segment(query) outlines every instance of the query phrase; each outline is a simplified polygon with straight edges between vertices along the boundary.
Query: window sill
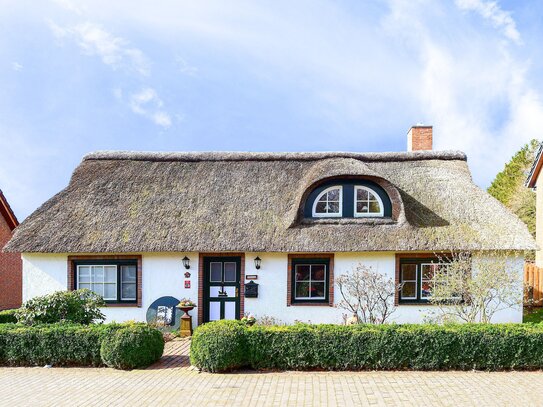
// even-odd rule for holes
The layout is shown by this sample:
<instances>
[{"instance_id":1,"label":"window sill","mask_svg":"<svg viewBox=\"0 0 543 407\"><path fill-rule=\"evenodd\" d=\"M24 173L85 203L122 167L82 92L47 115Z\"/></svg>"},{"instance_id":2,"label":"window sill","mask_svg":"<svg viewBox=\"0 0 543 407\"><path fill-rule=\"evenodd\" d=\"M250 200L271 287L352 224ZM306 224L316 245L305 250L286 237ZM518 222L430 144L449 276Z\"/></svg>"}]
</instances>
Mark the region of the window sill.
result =
<instances>
[{"instance_id":1,"label":"window sill","mask_svg":"<svg viewBox=\"0 0 543 407\"><path fill-rule=\"evenodd\" d=\"M140 307L141 309L141 306L136 303L106 303L106 308L110 308L127 307L135 308Z\"/></svg>"},{"instance_id":2,"label":"window sill","mask_svg":"<svg viewBox=\"0 0 543 407\"><path fill-rule=\"evenodd\" d=\"M324 224L337 225L347 225L351 224L364 225L392 225L397 223L394 219L387 217L384 218L372 217L340 218L335 218L330 217L326 218L306 218L300 221L300 225L308 226L309 225L320 225Z\"/></svg>"},{"instance_id":3,"label":"window sill","mask_svg":"<svg viewBox=\"0 0 543 407\"><path fill-rule=\"evenodd\" d=\"M334 306L328 303L330 302L318 302L320 303L312 302L303 303L299 302L293 303L291 302L289 306L315 306L328 307L332 307Z\"/></svg>"},{"instance_id":4,"label":"window sill","mask_svg":"<svg viewBox=\"0 0 543 407\"><path fill-rule=\"evenodd\" d=\"M434 306L436 305L428 302L407 302L403 303L401 302L396 305L398 306Z\"/></svg>"}]
</instances>

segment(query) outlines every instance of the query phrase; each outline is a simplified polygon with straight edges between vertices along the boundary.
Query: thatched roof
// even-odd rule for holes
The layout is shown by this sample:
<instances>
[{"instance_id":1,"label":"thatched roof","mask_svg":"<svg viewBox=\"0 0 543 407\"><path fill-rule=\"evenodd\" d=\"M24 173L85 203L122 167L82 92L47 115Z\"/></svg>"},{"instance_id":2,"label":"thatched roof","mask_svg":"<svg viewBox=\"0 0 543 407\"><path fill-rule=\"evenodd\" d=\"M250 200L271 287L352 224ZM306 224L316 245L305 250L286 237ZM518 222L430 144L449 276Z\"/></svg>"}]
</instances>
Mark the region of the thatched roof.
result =
<instances>
[{"instance_id":1,"label":"thatched roof","mask_svg":"<svg viewBox=\"0 0 543 407\"><path fill-rule=\"evenodd\" d=\"M68 187L49 200L20 225L7 247L9 251L80 253L112 252L227 251L325 252L478 249L533 249L535 244L525 225L502 205L472 182L465 155L459 152L360 153L182 153L98 152L87 155L74 173ZM390 195L393 202L393 219L325 219L313 220L303 219L303 204L309 190L323 181L334 177L360 177L377 181Z\"/></svg>"}]
</instances>

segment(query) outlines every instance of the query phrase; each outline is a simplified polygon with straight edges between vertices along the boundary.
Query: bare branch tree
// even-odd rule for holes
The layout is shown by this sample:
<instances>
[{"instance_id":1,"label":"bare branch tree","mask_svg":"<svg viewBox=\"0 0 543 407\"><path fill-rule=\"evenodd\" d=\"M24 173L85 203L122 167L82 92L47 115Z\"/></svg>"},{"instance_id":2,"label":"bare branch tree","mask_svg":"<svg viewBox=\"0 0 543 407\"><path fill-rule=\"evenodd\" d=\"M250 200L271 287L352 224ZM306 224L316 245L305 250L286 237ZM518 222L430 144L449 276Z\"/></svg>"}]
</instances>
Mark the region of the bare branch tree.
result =
<instances>
[{"instance_id":1,"label":"bare branch tree","mask_svg":"<svg viewBox=\"0 0 543 407\"><path fill-rule=\"evenodd\" d=\"M342 299L337 306L347 311L357 318L358 323L384 324L395 310L394 299L396 291L400 289L391 278L387 278L382 274L373 270L369 267L359 264L351 272L339 276L336 280Z\"/></svg>"},{"instance_id":2,"label":"bare branch tree","mask_svg":"<svg viewBox=\"0 0 543 407\"><path fill-rule=\"evenodd\" d=\"M469 253L463 252L461 253L454 253L447 257L440 255L440 265L436 264L425 278L429 279L430 303L436 306L435 318L437 322L452 320L471 322L489 323L497 312L515 306L521 306L523 298L522 281L522 274L513 267L511 254L504 252L494 252L473 256Z\"/></svg>"}]
</instances>

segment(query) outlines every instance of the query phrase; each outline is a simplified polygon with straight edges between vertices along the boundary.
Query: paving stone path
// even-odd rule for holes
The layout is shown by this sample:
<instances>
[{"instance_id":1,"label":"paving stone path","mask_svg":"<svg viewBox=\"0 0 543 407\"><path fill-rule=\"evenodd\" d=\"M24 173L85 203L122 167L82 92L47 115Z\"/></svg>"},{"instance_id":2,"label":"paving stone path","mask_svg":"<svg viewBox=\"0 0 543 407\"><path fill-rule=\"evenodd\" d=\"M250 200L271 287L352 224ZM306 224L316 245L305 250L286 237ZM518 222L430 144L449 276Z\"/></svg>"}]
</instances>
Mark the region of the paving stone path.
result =
<instances>
[{"instance_id":1,"label":"paving stone path","mask_svg":"<svg viewBox=\"0 0 543 407\"><path fill-rule=\"evenodd\" d=\"M262 373L247 371L230 374L216 374L200 373L189 366L188 351L190 344L189 340L175 340L166 344L165 354L161 361L145 370L123 371L101 368L0 368L0 406L163 406L317 406L321 405L338 406L366 405L387 406L413 405L436 406L543 406L543 372L285 372Z\"/></svg>"}]
</instances>

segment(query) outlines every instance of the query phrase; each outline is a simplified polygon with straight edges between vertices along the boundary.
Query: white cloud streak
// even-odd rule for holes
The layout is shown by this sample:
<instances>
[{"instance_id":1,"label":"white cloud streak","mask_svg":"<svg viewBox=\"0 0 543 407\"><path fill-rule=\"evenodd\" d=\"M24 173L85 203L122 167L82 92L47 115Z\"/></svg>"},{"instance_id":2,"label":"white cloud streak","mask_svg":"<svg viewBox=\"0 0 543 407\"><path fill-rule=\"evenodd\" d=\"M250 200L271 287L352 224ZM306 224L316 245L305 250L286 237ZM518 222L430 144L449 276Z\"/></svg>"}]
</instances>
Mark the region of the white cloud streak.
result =
<instances>
[{"instance_id":1,"label":"white cloud streak","mask_svg":"<svg viewBox=\"0 0 543 407\"><path fill-rule=\"evenodd\" d=\"M455 3L461 10L472 11L476 12L485 19L489 20L495 28L501 29L506 38L518 44L521 44L521 36L510 13L503 10L496 1L472 0L456 0Z\"/></svg>"},{"instance_id":2,"label":"white cloud streak","mask_svg":"<svg viewBox=\"0 0 543 407\"><path fill-rule=\"evenodd\" d=\"M145 76L149 76L149 64L144 54L140 49L130 46L129 42L121 37L116 37L98 25L88 22L82 23L66 28L60 26L51 21L48 25L57 39L71 38L75 40L83 53L90 56L96 56L100 57L104 64L111 66L114 69L122 68L135 71L141 75Z\"/></svg>"},{"instance_id":3,"label":"white cloud streak","mask_svg":"<svg viewBox=\"0 0 543 407\"><path fill-rule=\"evenodd\" d=\"M418 25L412 24L422 12L418 7L404 1L390 1L391 11L386 24L394 35L405 38L421 67L419 78L415 79L419 86L415 99L425 113L427 120L436 125L434 132L437 149L458 149L466 152L477 180L484 185L488 185L495 175L522 144L532 139L541 137L540 130L543 126L543 103L540 93L528 77L528 62L515 57L499 39L468 33L465 38L458 35L454 44L443 42L434 28L420 20Z\"/></svg>"},{"instance_id":4,"label":"white cloud streak","mask_svg":"<svg viewBox=\"0 0 543 407\"><path fill-rule=\"evenodd\" d=\"M137 114L145 117L151 120L156 124L164 128L169 128L172 123L170 116L166 112L162 110L163 104L157 93L153 88L148 87L140 90L141 91L135 93L130 96L129 104L133 112Z\"/></svg>"}]
</instances>

